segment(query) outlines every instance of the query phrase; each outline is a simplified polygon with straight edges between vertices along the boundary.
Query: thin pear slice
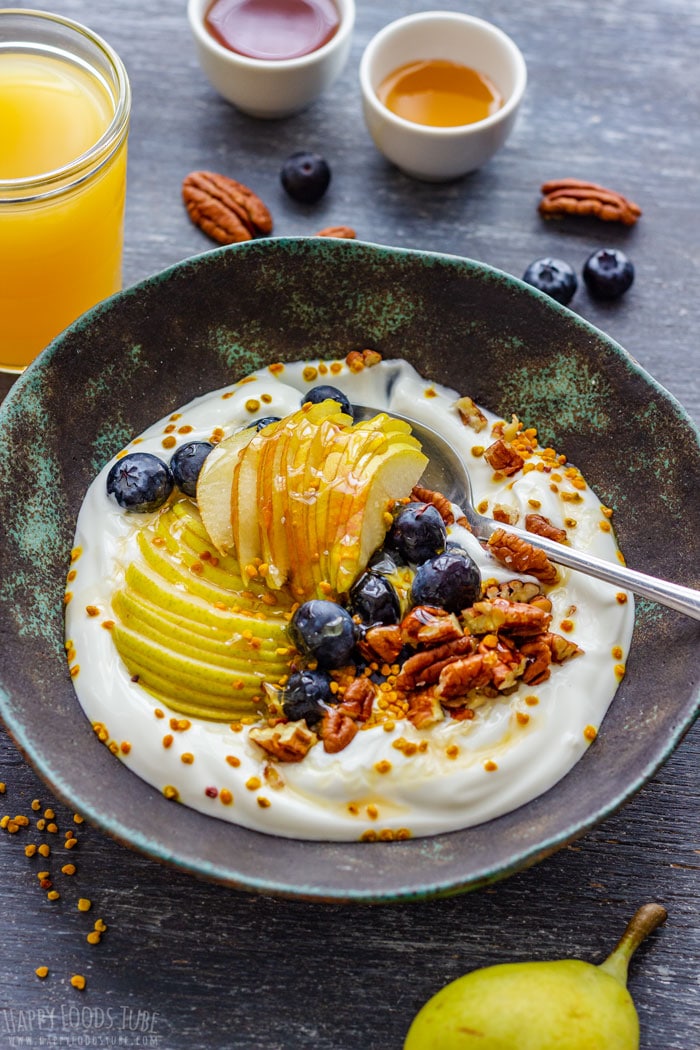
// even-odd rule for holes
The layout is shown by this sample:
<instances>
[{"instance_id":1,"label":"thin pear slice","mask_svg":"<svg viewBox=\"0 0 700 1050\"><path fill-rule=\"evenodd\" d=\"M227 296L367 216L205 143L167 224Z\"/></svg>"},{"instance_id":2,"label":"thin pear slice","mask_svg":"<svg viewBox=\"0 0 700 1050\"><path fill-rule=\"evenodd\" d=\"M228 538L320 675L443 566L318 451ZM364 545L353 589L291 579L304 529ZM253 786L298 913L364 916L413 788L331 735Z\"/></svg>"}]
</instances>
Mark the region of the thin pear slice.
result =
<instances>
[{"instance_id":1,"label":"thin pear slice","mask_svg":"<svg viewBox=\"0 0 700 1050\"><path fill-rule=\"evenodd\" d=\"M209 454L204 461L198 478L196 496L200 514L207 533L216 549L223 554L229 552L235 547L231 519L231 492L235 466L241 451L254 436L252 428L237 432L220 442Z\"/></svg>"},{"instance_id":2,"label":"thin pear slice","mask_svg":"<svg viewBox=\"0 0 700 1050\"><path fill-rule=\"evenodd\" d=\"M149 625L161 633L169 636L176 645L183 643L214 654L228 655L240 652L265 664L283 664L286 658L281 654L289 647L283 628L280 624L276 629L268 625L269 634L265 637L253 634L252 627L259 626L259 622L241 617L233 618L225 631L202 624L196 620L183 617L163 609L140 594L130 589L123 589L114 595L112 605L114 612L125 625L137 629L136 624L143 624L144 633Z\"/></svg>"},{"instance_id":3,"label":"thin pear slice","mask_svg":"<svg viewBox=\"0 0 700 1050\"><path fill-rule=\"evenodd\" d=\"M248 566L253 565L262 560L258 517L257 494L258 465L265 438L259 431L242 451L236 463L231 493L231 517L235 548L242 571L245 575Z\"/></svg>"},{"instance_id":4,"label":"thin pear slice","mask_svg":"<svg viewBox=\"0 0 700 1050\"><path fill-rule=\"evenodd\" d=\"M293 554L294 596L303 601L319 593L319 585L322 578L321 566L323 537L317 529L319 518L319 506L324 497L327 471L334 469L350 433L350 427L345 425L346 416L339 414L321 422L307 452L301 491L294 494L291 500L291 516L287 521L288 541Z\"/></svg>"},{"instance_id":5,"label":"thin pear slice","mask_svg":"<svg viewBox=\"0 0 700 1050\"><path fill-rule=\"evenodd\" d=\"M393 443L412 444L419 450L420 446L410 435L410 428L404 422L382 415L355 425L351 439L346 446L344 456L338 461L336 475L328 479L318 506L317 530L322 539L320 543L321 552L320 573L325 587L331 586L331 579L334 575L332 564L332 552L340 525L348 517L356 492L364 483L365 475L374 459L388 450Z\"/></svg>"},{"instance_id":6,"label":"thin pear slice","mask_svg":"<svg viewBox=\"0 0 700 1050\"><path fill-rule=\"evenodd\" d=\"M340 411L336 402L329 400L316 404L309 403L288 419L286 438L275 461L275 473L272 479L273 513L271 542L275 550L283 551L285 572L289 577L292 596L299 601L312 596L314 587L311 569L315 556L313 541L308 529L308 509L316 497L312 466L329 434L334 434L351 425L351 418Z\"/></svg>"},{"instance_id":7,"label":"thin pear slice","mask_svg":"<svg viewBox=\"0 0 700 1050\"><path fill-rule=\"evenodd\" d=\"M264 428L264 439L258 460L257 501L258 526L261 552L260 557L266 568L266 578L268 585L277 590L281 589L286 580L288 569L287 549L275 543L276 533L275 515L273 506L275 482L279 475L280 459L288 441L292 417L287 417L277 423Z\"/></svg>"},{"instance_id":8,"label":"thin pear slice","mask_svg":"<svg viewBox=\"0 0 700 1050\"><path fill-rule=\"evenodd\" d=\"M331 585L338 594L345 594L359 574L364 570L371 555L383 542L387 530L386 513L392 501L407 495L416 484L428 463L427 457L412 445L396 442L384 454L373 458L367 469L362 475L362 481L351 502L346 520L339 523L331 553Z\"/></svg>"}]
</instances>

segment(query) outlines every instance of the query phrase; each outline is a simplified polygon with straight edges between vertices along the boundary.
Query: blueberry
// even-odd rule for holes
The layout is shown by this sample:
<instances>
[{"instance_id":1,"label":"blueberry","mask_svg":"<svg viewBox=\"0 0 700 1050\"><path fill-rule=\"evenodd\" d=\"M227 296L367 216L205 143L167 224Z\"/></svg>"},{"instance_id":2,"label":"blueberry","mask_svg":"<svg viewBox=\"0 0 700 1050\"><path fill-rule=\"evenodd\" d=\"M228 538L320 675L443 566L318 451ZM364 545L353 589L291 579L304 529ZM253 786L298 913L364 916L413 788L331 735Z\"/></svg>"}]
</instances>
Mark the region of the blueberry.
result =
<instances>
[{"instance_id":1,"label":"blueberry","mask_svg":"<svg viewBox=\"0 0 700 1050\"><path fill-rule=\"evenodd\" d=\"M398 567L397 562L399 560L397 552L390 551L384 548L380 548L374 552L369 561L367 568L373 572L385 576L389 576L395 573Z\"/></svg>"},{"instance_id":2,"label":"blueberry","mask_svg":"<svg viewBox=\"0 0 700 1050\"><path fill-rule=\"evenodd\" d=\"M328 164L324 158L316 153L305 151L297 151L286 160L281 170L280 176L282 184L287 193L297 202L312 204L316 202L323 196L327 189L331 178L331 172Z\"/></svg>"},{"instance_id":3,"label":"blueberry","mask_svg":"<svg viewBox=\"0 0 700 1050\"><path fill-rule=\"evenodd\" d=\"M564 261L548 257L536 261L530 264L523 275L523 280L539 290L547 294L561 304L566 305L570 302L577 288L577 279L574 271L570 265Z\"/></svg>"},{"instance_id":4,"label":"blueberry","mask_svg":"<svg viewBox=\"0 0 700 1050\"><path fill-rule=\"evenodd\" d=\"M309 726L316 724L322 717L326 705L335 702L331 689L331 681L328 675L319 671L303 670L291 674L284 689L282 702L284 714L289 720L294 721L305 719Z\"/></svg>"},{"instance_id":5,"label":"blueberry","mask_svg":"<svg viewBox=\"0 0 700 1050\"><path fill-rule=\"evenodd\" d=\"M214 447L212 443L205 441L194 441L182 446L175 452L170 461L170 467L175 483L183 493L191 497L196 495L197 482L203 462Z\"/></svg>"},{"instance_id":6,"label":"blueberry","mask_svg":"<svg viewBox=\"0 0 700 1050\"><path fill-rule=\"evenodd\" d=\"M410 564L418 565L444 549L446 541L446 528L441 516L435 507L428 503L413 502L403 506L396 516L387 537L387 544L394 549Z\"/></svg>"},{"instance_id":7,"label":"blueberry","mask_svg":"<svg viewBox=\"0 0 700 1050\"><path fill-rule=\"evenodd\" d=\"M258 431L271 424L277 422L279 422L281 417L271 416L267 416L265 417L261 417L246 425L246 429L254 428Z\"/></svg>"},{"instance_id":8,"label":"blueberry","mask_svg":"<svg viewBox=\"0 0 700 1050\"><path fill-rule=\"evenodd\" d=\"M317 661L321 668L334 668L343 666L349 663L356 639L355 625L349 613L335 602L319 599L313 599L302 604L295 612L289 626L289 632L293 643L302 654Z\"/></svg>"},{"instance_id":9,"label":"blueberry","mask_svg":"<svg viewBox=\"0 0 700 1050\"><path fill-rule=\"evenodd\" d=\"M481 593L481 576L477 565L467 554L456 549L451 549L426 561L417 569L412 586L411 601L413 605L433 605L453 613L458 613L474 604L479 598Z\"/></svg>"},{"instance_id":10,"label":"blueberry","mask_svg":"<svg viewBox=\"0 0 700 1050\"><path fill-rule=\"evenodd\" d=\"M141 513L146 513L155 510L165 502L173 490L174 480L169 466L156 456L148 453L131 453L121 458L113 465L108 474L106 484L107 493L114 496L118 504L126 510Z\"/></svg>"},{"instance_id":11,"label":"blueberry","mask_svg":"<svg viewBox=\"0 0 700 1050\"><path fill-rule=\"evenodd\" d=\"M339 404L341 411L352 417L352 409L349 400L345 394L337 388L331 385L318 385L302 395L302 404L309 402L316 403L320 403L329 399L335 401Z\"/></svg>"},{"instance_id":12,"label":"blueberry","mask_svg":"<svg viewBox=\"0 0 700 1050\"><path fill-rule=\"evenodd\" d=\"M590 294L596 298L610 300L618 298L627 291L634 281L634 265L623 252L617 249L605 248L594 252L586 261L583 268L583 278Z\"/></svg>"},{"instance_id":13,"label":"blueberry","mask_svg":"<svg viewBox=\"0 0 700 1050\"><path fill-rule=\"evenodd\" d=\"M364 624L369 625L383 624L387 625L399 623L400 617L400 603L395 589L386 577L373 572L368 571L363 573L350 589L349 596L349 605L350 611L361 619Z\"/></svg>"}]
</instances>

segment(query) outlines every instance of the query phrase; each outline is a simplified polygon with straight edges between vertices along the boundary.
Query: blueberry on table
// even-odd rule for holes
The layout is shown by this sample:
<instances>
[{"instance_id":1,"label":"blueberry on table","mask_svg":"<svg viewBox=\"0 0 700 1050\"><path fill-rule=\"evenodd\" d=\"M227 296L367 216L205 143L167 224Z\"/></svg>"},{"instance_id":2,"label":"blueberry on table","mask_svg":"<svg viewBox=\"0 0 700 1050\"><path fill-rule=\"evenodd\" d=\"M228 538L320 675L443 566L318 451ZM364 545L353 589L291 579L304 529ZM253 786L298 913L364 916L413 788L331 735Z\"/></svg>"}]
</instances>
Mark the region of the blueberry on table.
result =
<instances>
[{"instance_id":1,"label":"blueberry on table","mask_svg":"<svg viewBox=\"0 0 700 1050\"><path fill-rule=\"evenodd\" d=\"M264 417L261 417L247 424L245 429L255 428L258 431L273 423L279 422L281 417L273 416L268 416Z\"/></svg>"},{"instance_id":2,"label":"blueberry on table","mask_svg":"<svg viewBox=\"0 0 700 1050\"><path fill-rule=\"evenodd\" d=\"M426 561L417 569L411 589L411 601L413 605L429 605L438 607L452 613L458 613L474 604L481 596L481 576L478 566L465 552L453 548Z\"/></svg>"},{"instance_id":3,"label":"blueberry on table","mask_svg":"<svg viewBox=\"0 0 700 1050\"><path fill-rule=\"evenodd\" d=\"M317 661L319 667L328 669L340 667L349 663L356 640L356 630L352 617L343 607L332 601L320 599L313 599L300 605L293 616L289 626L290 638L297 649L305 656Z\"/></svg>"},{"instance_id":4,"label":"blueberry on table","mask_svg":"<svg viewBox=\"0 0 700 1050\"><path fill-rule=\"evenodd\" d=\"M387 545L395 550L408 563L418 565L443 550L446 543L446 527L440 514L434 506L428 503L412 502L403 506L396 516L387 536Z\"/></svg>"},{"instance_id":5,"label":"blueberry on table","mask_svg":"<svg viewBox=\"0 0 700 1050\"><path fill-rule=\"evenodd\" d=\"M634 266L627 256L620 250L606 247L595 252L586 260L583 270L583 278L590 294L597 298L610 300L618 298L628 290L634 279Z\"/></svg>"},{"instance_id":6,"label":"blueberry on table","mask_svg":"<svg viewBox=\"0 0 700 1050\"><path fill-rule=\"evenodd\" d=\"M569 264L562 260L547 257L535 261L528 266L522 278L528 284L547 294L561 304L566 305L570 302L577 288L578 283L575 272Z\"/></svg>"},{"instance_id":7,"label":"blueberry on table","mask_svg":"<svg viewBox=\"0 0 700 1050\"><path fill-rule=\"evenodd\" d=\"M106 487L108 495L113 495L119 505L128 512L146 513L158 509L169 498L174 486L174 479L169 466L156 456L149 453L132 453L124 456L113 465L107 476Z\"/></svg>"},{"instance_id":8,"label":"blueberry on table","mask_svg":"<svg viewBox=\"0 0 700 1050\"><path fill-rule=\"evenodd\" d=\"M302 395L302 405L309 402L314 403L320 403L326 400L331 400L335 401L339 404L341 411L351 416L353 415L351 406L349 400L345 394L337 388L331 385L323 384L312 388Z\"/></svg>"},{"instance_id":9,"label":"blueberry on table","mask_svg":"<svg viewBox=\"0 0 700 1050\"><path fill-rule=\"evenodd\" d=\"M400 620L400 605L398 596L394 587L386 577L375 572L365 571L352 586L349 593L349 608L352 613L360 618L363 623L368 626L381 624L386 625L397 624Z\"/></svg>"},{"instance_id":10,"label":"blueberry on table","mask_svg":"<svg viewBox=\"0 0 700 1050\"><path fill-rule=\"evenodd\" d=\"M324 158L317 153L306 151L297 151L286 160L281 170L280 176L283 187L292 199L301 203L313 204L319 200L327 190L331 177L331 172L328 164Z\"/></svg>"},{"instance_id":11,"label":"blueberry on table","mask_svg":"<svg viewBox=\"0 0 700 1050\"><path fill-rule=\"evenodd\" d=\"M331 689L331 682L328 675L320 671L304 670L291 674L283 692L282 706L285 715L290 721L305 720L309 726L316 724L323 716L325 705L335 702Z\"/></svg>"},{"instance_id":12,"label":"blueberry on table","mask_svg":"<svg viewBox=\"0 0 700 1050\"><path fill-rule=\"evenodd\" d=\"M175 483L184 494L193 498L196 494L197 482L202 465L214 446L211 442L203 441L194 441L181 446L172 457L169 465Z\"/></svg>"}]
</instances>

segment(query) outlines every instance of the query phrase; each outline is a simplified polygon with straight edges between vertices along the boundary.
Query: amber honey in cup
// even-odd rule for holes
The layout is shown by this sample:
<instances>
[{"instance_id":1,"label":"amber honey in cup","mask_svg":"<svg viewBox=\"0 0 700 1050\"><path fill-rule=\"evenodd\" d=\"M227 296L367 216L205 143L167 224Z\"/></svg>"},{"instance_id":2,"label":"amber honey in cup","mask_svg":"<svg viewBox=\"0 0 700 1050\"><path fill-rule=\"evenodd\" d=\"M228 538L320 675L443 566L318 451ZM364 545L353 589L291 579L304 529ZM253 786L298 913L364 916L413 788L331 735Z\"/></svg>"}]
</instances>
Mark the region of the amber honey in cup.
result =
<instances>
[{"instance_id":1,"label":"amber honey in cup","mask_svg":"<svg viewBox=\"0 0 700 1050\"><path fill-rule=\"evenodd\" d=\"M402 65L386 76L377 89L377 95L386 107L400 117L418 124L436 127L453 127L482 121L497 111L505 102L501 93L489 78L477 70L458 62L445 59L432 58L413 61Z\"/></svg>"},{"instance_id":2,"label":"amber honey in cup","mask_svg":"<svg viewBox=\"0 0 700 1050\"><path fill-rule=\"evenodd\" d=\"M86 27L67 19L40 11L5 9L0 11L0 371L21 372L54 337L85 311L120 288L130 95L127 71L114 51Z\"/></svg>"}]
</instances>

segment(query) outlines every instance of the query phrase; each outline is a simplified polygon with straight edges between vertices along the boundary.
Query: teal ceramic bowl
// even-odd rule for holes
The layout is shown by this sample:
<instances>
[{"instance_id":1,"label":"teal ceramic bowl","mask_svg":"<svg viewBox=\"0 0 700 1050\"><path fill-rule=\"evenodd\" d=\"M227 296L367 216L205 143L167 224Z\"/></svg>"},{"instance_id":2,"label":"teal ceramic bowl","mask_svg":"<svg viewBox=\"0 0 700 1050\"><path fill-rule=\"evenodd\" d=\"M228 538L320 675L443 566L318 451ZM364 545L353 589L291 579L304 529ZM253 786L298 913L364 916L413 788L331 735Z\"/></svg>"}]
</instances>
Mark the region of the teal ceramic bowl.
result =
<instances>
[{"instance_id":1,"label":"teal ceramic bowl","mask_svg":"<svg viewBox=\"0 0 700 1050\"><path fill-rule=\"evenodd\" d=\"M152 857L203 877L252 891L317 900L368 902L418 899L476 888L531 865L584 833L631 797L658 769L687 730L698 710L698 623L658 606L639 601L627 673L595 743L567 777L546 794L505 816L469 830L411 841L375 844L302 842L266 836L177 807L131 773L98 742L75 698L64 655L62 597L78 508L95 473L128 439L174 408L271 361L342 355L359 347L375 347L386 356L405 356L426 376L466 391L492 409L538 423L540 439L568 452L606 503L615 507L617 535L631 567L697 587L700 550L696 514L700 477L699 435L679 405L614 342L569 311L514 278L470 260L326 239L266 240L214 251L183 262L98 306L59 337L21 377L0 409L1 633L0 712L17 745L55 793L109 835Z\"/></svg>"}]
</instances>

